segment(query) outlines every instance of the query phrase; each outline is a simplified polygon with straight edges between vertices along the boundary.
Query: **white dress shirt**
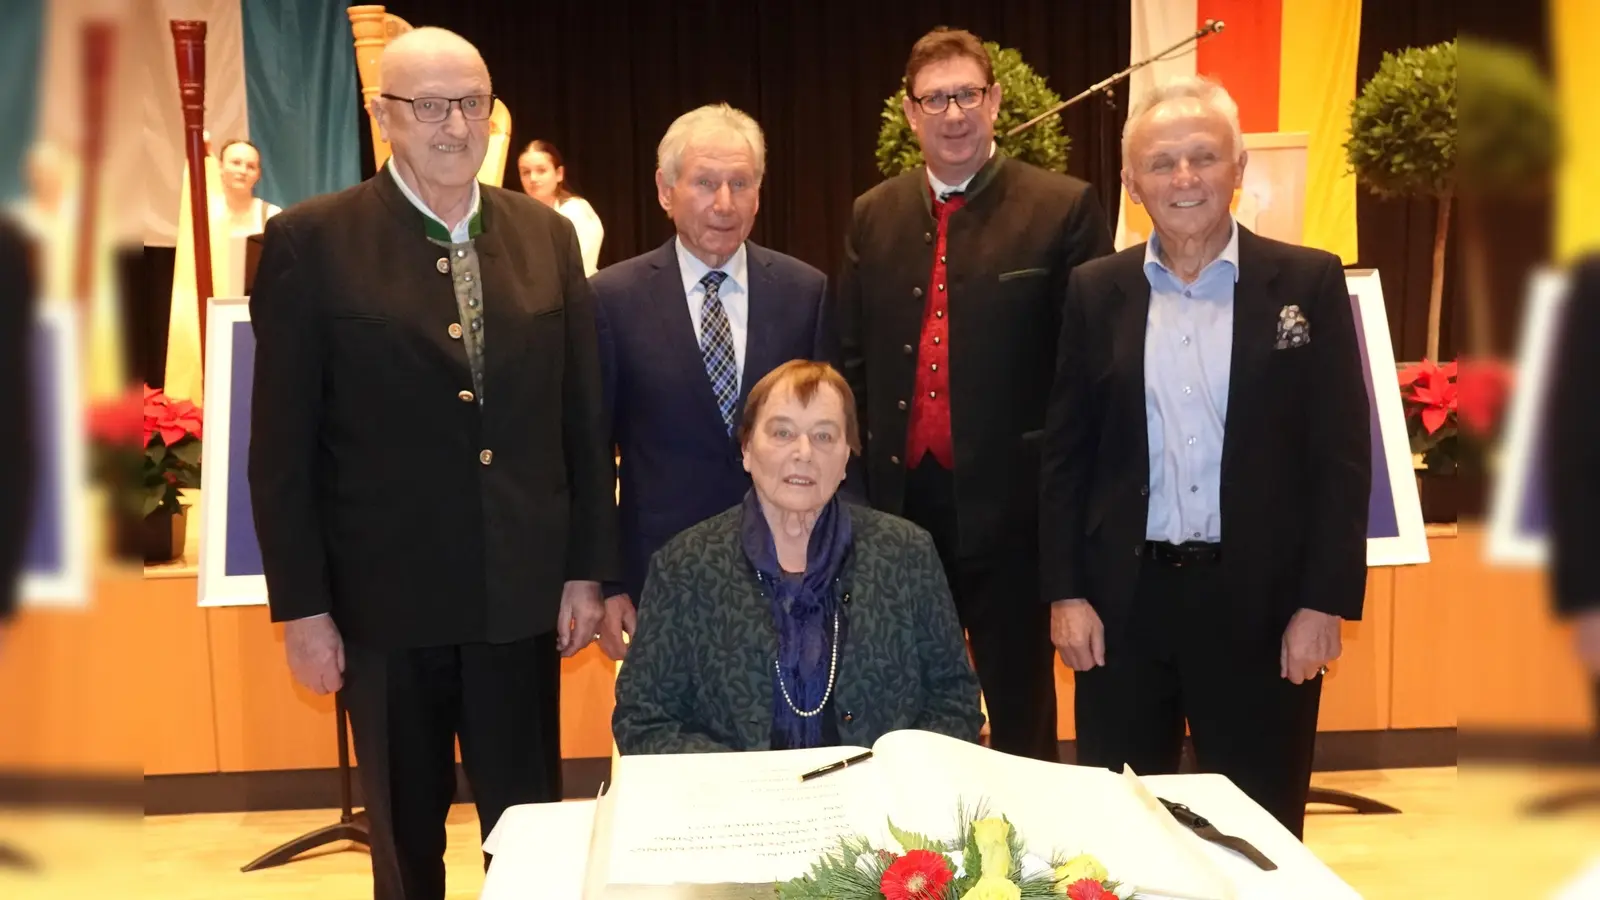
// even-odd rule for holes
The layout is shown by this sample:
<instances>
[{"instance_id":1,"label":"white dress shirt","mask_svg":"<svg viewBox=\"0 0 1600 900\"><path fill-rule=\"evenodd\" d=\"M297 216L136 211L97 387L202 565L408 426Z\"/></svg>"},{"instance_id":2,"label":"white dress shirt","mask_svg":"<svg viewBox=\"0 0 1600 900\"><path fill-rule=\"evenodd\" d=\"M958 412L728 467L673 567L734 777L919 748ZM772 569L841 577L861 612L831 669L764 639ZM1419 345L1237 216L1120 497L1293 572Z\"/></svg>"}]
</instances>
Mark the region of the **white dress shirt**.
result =
<instances>
[{"instance_id":1,"label":"white dress shirt","mask_svg":"<svg viewBox=\"0 0 1600 900\"><path fill-rule=\"evenodd\" d=\"M957 185L949 185L944 183L933 174L931 168L926 168L928 179L936 197L943 198L950 193L964 191L976 175L976 171ZM997 143L992 141L988 156L985 161L993 157L997 149Z\"/></svg>"},{"instance_id":2,"label":"white dress shirt","mask_svg":"<svg viewBox=\"0 0 1600 900\"><path fill-rule=\"evenodd\" d=\"M740 247L720 269L727 276L719 288L718 295L728 319L734 347L737 376L742 387L749 318L749 286L746 245L741 243ZM674 243L697 345L703 345L703 307L705 291L700 282L712 269L686 249L680 238L675 238Z\"/></svg>"},{"instance_id":3,"label":"white dress shirt","mask_svg":"<svg viewBox=\"0 0 1600 900\"><path fill-rule=\"evenodd\" d=\"M403 194L419 211L451 232L452 243L464 243L470 240L470 224L473 217L480 211L481 193L477 180L472 181L472 200L467 214L452 228L433 212L407 184L396 168L391 158L386 164L386 168Z\"/></svg>"}]
</instances>

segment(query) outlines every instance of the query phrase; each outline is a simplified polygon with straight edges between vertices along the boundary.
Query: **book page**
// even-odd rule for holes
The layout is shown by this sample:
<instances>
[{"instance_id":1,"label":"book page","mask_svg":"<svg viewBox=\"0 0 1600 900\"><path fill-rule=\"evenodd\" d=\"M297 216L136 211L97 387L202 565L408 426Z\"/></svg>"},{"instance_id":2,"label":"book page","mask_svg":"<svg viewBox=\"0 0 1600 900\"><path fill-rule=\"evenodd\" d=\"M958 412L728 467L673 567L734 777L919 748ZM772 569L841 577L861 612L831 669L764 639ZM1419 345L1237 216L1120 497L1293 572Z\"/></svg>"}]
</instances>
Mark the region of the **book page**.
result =
<instances>
[{"instance_id":1,"label":"book page","mask_svg":"<svg viewBox=\"0 0 1600 900\"><path fill-rule=\"evenodd\" d=\"M863 752L860 748L836 747L810 750L622 757L618 763L607 883L615 885L717 884L721 883L766 884L804 875L822 854L837 847L841 838L864 831L874 819L881 821L878 787L872 781L873 760L802 783L800 774Z\"/></svg>"},{"instance_id":2,"label":"book page","mask_svg":"<svg viewBox=\"0 0 1600 900\"><path fill-rule=\"evenodd\" d=\"M1112 877L1135 884L1144 895L1205 900L1228 900L1231 892L1226 879L1204 858L1193 853L1171 829L1173 823L1163 808L1158 817L1120 775L1104 769L1057 764L1008 755L949 737L925 732L901 731L885 735L875 746L876 777L883 781L884 803L897 826L944 840L954 838L959 804L986 804L990 815L1005 816L1021 834L1027 847L1038 855L1092 853L1108 867Z\"/></svg>"}]
</instances>

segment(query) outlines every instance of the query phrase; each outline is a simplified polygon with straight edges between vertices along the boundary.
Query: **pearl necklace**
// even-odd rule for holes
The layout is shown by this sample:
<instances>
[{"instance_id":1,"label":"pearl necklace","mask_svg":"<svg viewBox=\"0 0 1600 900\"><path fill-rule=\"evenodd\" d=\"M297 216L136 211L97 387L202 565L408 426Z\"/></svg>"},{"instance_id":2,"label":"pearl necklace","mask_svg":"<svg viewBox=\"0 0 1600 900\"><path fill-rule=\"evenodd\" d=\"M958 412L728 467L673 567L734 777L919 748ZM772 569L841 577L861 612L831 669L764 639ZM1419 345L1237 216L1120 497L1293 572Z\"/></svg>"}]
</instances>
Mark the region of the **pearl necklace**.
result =
<instances>
[{"instance_id":1,"label":"pearl necklace","mask_svg":"<svg viewBox=\"0 0 1600 900\"><path fill-rule=\"evenodd\" d=\"M810 718L819 715L827 705L835 685L836 678L840 636L840 616L837 607L833 617L833 633L828 683L823 697L817 708L807 711L801 710L795 704L787 689L782 673L780 661L775 659L773 663L774 673L784 700L791 711L802 718ZM757 579L764 587L768 587L766 578L758 573Z\"/></svg>"},{"instance_id":2,"label":"pearl necklace","mask_svg":"<svg viewBox=\"0 0 1600 900\"><path fill-rule=\"evenodd\" d=\"M839 645L839 614L836 610L833 619L833 637L828 682L824 696L816 708L808 711L800 710L793 701L784 682L779 661L774 659L774 669L781 692L786 703L795 714L803 718L815 717L822 712L828 702L835 683Z\"/></svg>"}]
</instances>

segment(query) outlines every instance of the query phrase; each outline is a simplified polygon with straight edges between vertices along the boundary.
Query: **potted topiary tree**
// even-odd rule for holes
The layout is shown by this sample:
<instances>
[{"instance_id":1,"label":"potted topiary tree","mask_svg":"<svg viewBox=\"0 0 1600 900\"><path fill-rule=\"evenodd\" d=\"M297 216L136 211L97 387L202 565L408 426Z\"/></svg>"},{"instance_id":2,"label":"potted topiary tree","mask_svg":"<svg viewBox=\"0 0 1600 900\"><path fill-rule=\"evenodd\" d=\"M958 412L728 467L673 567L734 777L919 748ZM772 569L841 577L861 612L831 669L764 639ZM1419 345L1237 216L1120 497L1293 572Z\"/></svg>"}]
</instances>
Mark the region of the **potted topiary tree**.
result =
<instances>
[{"instance_id":1,"label":"potted topiary tree","mask_svg":"<svg viewBox=\"0 0 1600 900\"><path fill-rule=\"evenodd\" d=\"M1456 42L1450 41L1423 48L1410 48L1398 54L1386 53L1378 69L1352 103L1350 136L1345 145L1347 159L1359 182L1381 197L1433 197L1438 201L1429 303L1426 359L1437 361L1446 246L1455 181L1457 141L1456 83L1457 59Z\"/></svg>"},{"instance_id":2,"label":"potted topiary tree","mask_svg":"<svg viewBox=\"0 0 1600 900\"><path fill-rule=\"evenodd\" d=\"M1488 248L1483 224L1497 202L1539 195L1547 189L1557 160L1560 135L1554 90L1530 53L1512 46L1463 37L1460 42L1460 69L1458 111L1461 124L1457 159L1462 275L1467 303L1468 345L1473 357L1486 358L1495 352L1490 342Z\"/></svg>"},{"instance_id":3,"label":"potted topiary tree","mask_svg":"<svg viewBox=\"0 0 1600 900\"><path fill-rule=\"evenodd\" d=\"M994 41L983 45L989 53L996 81L1002 88L1002 100L996 124L997 140L1005 154L1051 171L1066 172L1069 138L1063 133L1060 119L1054 116L1011 138L1002 137L1010 128L1028 121L1061 102L1060 96L1050 89L1045 79L1032 70L1016 50L1000 48ZM887 178L923 164L919 145L904 116L902 102L907 93L903 86L885 101L876 154L878 167Z\"/></svg>"}]
</instances>

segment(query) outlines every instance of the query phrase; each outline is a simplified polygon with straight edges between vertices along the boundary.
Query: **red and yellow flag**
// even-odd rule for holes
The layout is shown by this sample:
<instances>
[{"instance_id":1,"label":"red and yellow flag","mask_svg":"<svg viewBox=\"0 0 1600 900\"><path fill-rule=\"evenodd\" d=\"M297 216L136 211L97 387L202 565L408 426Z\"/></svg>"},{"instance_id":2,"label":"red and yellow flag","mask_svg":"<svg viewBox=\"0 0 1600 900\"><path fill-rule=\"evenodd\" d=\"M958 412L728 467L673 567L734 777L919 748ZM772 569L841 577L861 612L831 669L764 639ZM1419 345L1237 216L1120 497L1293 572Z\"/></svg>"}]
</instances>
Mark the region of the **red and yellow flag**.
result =
<instances>
[{"instance_id":1,"label":"red and yellow flag","mask_svg":"<svg viewBox=\"0 0 1600 900\"><path fill-rule=\"evenodd\" d=\"M1223 31L1136 73L1131 80L1131 102L1162 80L1198 74L1220 81L1237 102L1247 145L1272 146L1295 145L1302 134L1306 149L1302 197L1297 179L1287 178L1235 202L1301 205L1302 244L1332 251L1350 265L1357 258L1355 180L1349 173L1342 146L1347 137L1350 105L1355 95L1361 0L1132 0L1132 61L1142 60L1169 47L1213 20L1225 23ZM1118 237L1118 247L1142 240L1144 229L1128 226L1144 215L1124 197Z\"/></svg>"}]
</instances>

